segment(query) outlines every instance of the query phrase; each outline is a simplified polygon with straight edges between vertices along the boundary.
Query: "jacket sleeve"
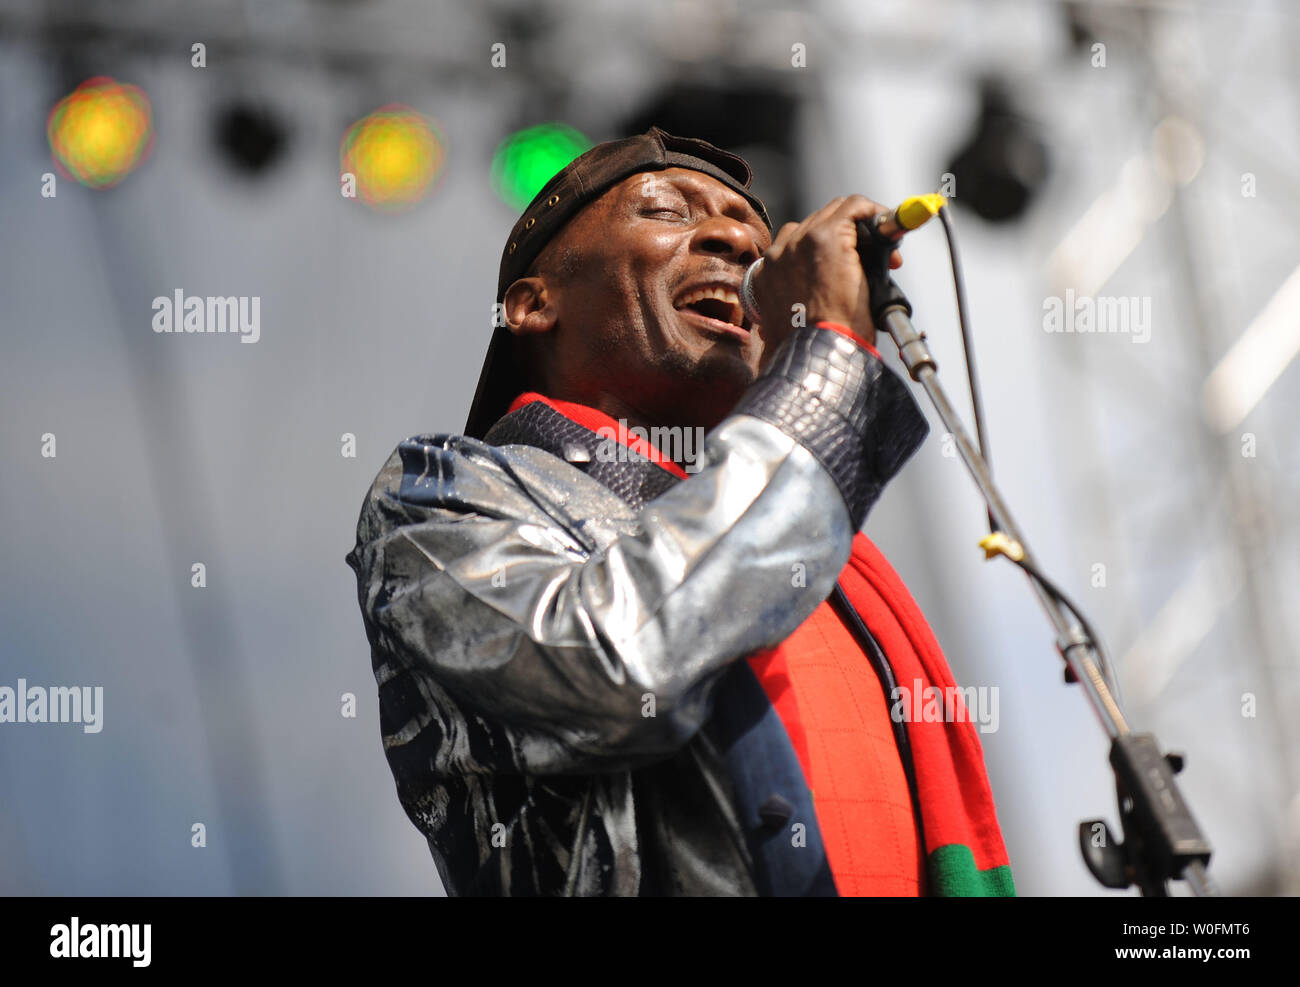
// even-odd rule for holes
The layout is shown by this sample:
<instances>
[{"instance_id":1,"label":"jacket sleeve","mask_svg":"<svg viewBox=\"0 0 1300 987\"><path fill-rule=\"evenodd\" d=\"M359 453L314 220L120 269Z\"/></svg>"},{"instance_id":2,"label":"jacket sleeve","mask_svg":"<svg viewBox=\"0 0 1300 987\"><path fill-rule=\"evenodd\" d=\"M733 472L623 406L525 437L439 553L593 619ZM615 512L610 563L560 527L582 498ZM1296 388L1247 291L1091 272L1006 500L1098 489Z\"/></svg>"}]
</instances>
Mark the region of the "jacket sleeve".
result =
<instances>
[{"instance_id":1,"label":"jacket sleeve","mask_svg":"<svg viewBox=\"0 0 1300 987\"><path fill-rule=\"evenodd\" d=\"M706 436L704 467L636 512L575 467L537 449L514 455L466 436L418 436L401 443L378 476L362 509L356 546L349 555L378 668L392 662L455 698L464 711L506 727L511 768L537 774L613 770L669 756L689 740L710 714L712 690L730 662L785 639L828 596L849 557L852 539L882 487L920 443L929 429L906 387L873 353L837 332L808 326L789 339L729 416ZM609 497L609 511L594 517L587 497Z\"/></svg>"}]
</instances>

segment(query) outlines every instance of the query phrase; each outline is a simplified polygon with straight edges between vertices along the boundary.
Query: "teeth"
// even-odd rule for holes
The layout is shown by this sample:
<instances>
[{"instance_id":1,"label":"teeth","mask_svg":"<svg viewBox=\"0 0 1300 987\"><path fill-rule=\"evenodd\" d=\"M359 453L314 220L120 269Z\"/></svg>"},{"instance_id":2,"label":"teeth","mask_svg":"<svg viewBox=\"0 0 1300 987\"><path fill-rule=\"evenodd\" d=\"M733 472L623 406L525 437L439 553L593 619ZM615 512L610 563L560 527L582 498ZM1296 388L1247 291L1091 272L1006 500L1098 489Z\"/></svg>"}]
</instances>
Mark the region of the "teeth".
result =
<instances>
[{"instance_id":1,"label":"teeth","mask_svg":"<svg viewBox=\"0 0 1300 987\"><path fill-rule=\"evenodd\" d=\"M729 316L726 321L738 326L744 326L744 311L737 293L729 288L717 286L698 288L682 298L677 304L677 308L684 308L705 299L713 299L721 301L729 305L731 309Z\"/></svg>"},{"instance_id":2,"label":"teeth","mask_svg":"<svg viewBox=\"0 0 1300 987\"><path fill-rule=\"evenodd\" d=\"M693 291L682 299L679 303L679 307L683 307L707 298L717 299L735 305L740 305L740 300L737 294L729 289L718 287L707 287Z\"/></svg>"}]
</instances>

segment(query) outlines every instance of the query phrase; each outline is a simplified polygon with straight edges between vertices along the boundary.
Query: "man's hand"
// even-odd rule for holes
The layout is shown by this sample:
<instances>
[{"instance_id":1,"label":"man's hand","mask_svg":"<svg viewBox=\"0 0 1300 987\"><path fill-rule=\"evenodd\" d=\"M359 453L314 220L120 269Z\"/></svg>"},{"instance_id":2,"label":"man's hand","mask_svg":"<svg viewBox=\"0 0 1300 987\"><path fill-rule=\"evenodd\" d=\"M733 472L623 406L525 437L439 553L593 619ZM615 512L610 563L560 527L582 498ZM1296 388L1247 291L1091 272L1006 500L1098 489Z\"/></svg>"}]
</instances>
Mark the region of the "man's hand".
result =
<instances>
[{"instance_id":1,"label":"man's hand","mask_svg":"<svg viewBox=\"0 0 1300 987\"><path fill-rule=\"evenodd\" d=\"M887 207L859 195L835 198L800 223L789 222L780 229L764 256L763 265L753 280L754 297L761 315L761 335L764 342L763 365L794 330L795 305L802 304L807 325L826 320L847 326L869 344L874 345L875 329L870 313L867 281L858 256L856 222L886 211ZM896 249L890 255L890 269L901 267L902 257Z\"/></svg>"}]
</instances>

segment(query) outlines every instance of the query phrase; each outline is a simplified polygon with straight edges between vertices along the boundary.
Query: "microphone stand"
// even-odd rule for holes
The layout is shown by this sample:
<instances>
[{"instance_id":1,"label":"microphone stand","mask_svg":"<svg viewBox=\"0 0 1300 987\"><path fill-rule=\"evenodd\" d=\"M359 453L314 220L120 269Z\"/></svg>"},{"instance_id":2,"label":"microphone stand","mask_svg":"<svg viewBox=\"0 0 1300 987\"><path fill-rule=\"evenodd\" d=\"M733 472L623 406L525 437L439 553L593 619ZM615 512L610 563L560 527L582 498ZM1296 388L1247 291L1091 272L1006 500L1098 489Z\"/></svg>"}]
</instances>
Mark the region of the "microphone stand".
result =
<instances>
[{"instance_id":1,"label":"microphone stand","mask_svg":"<svg viewBox=\"0 0 1300 987\"><path fill-rule=\"evenodd\" d=\"M1026 568L1032 586L1056 632L1056 647L1066 663L1066 681L1081 685L1111 742L1109 760L1114 773L1124 841L1115 840L1105 820L1087 820L1079 825L1079 847L1090 872L1104 887L1121 889L1136 884L1143 896L1168 896L1167 880L1186 880L1195 895L1219 894L1206 870L1212 851L1181 795L1174 777L1184 766L1183 756L1173 753L1162 755L1154 734L1133 732L1100 669L1096 645L1063 603L1040 579L1021 532L994 482L988 465L969 437L938 380L936 365L923 336L911 322L911 305L890 274L887 260L895 243L877 234L866 220L858 222L858 251L868 282L873 322L890 333L911 378L922 386L953 439L987 506L992 520L1005 538L986 548L989 556L999 551Z\"/></svg>"}]
</instances>

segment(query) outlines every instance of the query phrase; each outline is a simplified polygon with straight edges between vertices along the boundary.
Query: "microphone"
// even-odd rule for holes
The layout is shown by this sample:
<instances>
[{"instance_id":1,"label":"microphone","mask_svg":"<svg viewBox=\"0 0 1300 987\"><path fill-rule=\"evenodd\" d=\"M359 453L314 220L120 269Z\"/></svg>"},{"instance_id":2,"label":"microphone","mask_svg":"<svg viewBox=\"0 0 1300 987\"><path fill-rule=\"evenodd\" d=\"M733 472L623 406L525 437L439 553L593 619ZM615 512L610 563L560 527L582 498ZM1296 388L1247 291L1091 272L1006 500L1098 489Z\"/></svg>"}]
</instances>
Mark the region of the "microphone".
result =
<instances>
[{"instance_id":1,"label":"microphone","mask_svg":"<svg viewBox=\"0 0 1300 987\"><path fill-rule=\"evenodd\" d=\"M934 217L947 201L945 197L935 192L908 198L893 210L878 214L870 220L858 224L860 234L865 229L871 237L883 246L892 247L907 233L920 227ZM742 280L739 295L744 313L753 324L760 321L759 314L752 283L754 277L761 268L764 258L760 257L748 267Z\"/></svg>"}]
</instances>

